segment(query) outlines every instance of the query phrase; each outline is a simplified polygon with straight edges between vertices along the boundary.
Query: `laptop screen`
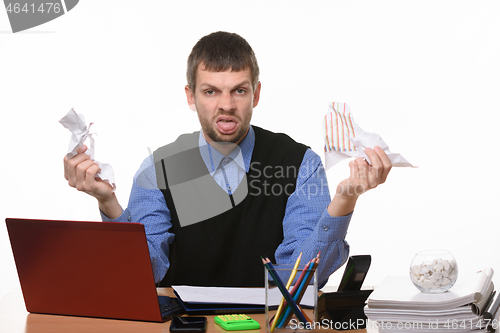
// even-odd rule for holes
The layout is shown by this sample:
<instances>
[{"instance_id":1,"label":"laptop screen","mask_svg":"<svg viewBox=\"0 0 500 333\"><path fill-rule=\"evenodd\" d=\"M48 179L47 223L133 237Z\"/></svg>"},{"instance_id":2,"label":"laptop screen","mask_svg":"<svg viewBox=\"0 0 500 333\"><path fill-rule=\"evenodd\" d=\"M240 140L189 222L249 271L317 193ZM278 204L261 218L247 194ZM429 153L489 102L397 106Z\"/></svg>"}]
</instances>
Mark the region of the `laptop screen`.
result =
<instances>
[{"instance_id":1,"label":"laptop screen","mask_svg":"<svg viewBox=\"0 0 500 333\"><path fill-rule=\"evenodd\" d=\"M26 306L28 312L110 318L152 321L161 321L161 317L152 269L143 225L138 223L92 222L62 221L23 219L6 219L7 228Z\"/></svg>"}]
</instances>

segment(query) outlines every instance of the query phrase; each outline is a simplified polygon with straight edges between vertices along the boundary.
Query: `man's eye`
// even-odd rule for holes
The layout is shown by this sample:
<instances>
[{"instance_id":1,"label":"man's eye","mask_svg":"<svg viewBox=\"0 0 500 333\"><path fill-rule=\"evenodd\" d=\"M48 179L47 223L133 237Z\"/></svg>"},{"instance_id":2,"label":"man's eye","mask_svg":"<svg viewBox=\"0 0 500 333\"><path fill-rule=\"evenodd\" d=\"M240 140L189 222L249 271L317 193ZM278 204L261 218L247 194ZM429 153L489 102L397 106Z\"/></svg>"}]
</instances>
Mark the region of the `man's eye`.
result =
<instances>
[{"instance_id":1,"label":"man's eye","mask_svg":"<svg viewBox=\"0 0 500 333\"><path fill-rule=\"evenodd\" d=\"M237 89L236 92L237 94L241 94L245 93L245 90L243 89Z\"/></svg>"},{"instance_id":2,"label":"man's eye","mask_svg":"<svg viewBox=\"0 0 500 333\"><path fill-rule=\"evenodd\" d=\"M215 91L214 93L214 90L207 90L206 93L208 95L214 95Z\"/></svg>"}]
</instances>

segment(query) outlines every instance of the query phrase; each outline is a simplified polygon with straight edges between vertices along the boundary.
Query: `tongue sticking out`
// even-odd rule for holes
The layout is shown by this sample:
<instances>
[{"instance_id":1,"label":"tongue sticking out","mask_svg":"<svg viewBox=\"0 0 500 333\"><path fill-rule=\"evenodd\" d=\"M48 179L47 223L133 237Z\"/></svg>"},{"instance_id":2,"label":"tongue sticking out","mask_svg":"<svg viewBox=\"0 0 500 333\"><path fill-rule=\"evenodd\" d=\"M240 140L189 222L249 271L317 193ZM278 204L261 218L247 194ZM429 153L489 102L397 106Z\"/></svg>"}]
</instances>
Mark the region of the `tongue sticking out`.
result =
<instances>
[{"instance_id":1,"label":"tongue sticking out","mask_svg":"<svg viewBox=\"0 0 500 333\"><path fill-rule=\"evenodd\" d=\"M234 131L236 127L236 123L232 121L218 121L217 124L217 126L221 133L226 134L230 134Z\"/></svg>"}]
</instances>

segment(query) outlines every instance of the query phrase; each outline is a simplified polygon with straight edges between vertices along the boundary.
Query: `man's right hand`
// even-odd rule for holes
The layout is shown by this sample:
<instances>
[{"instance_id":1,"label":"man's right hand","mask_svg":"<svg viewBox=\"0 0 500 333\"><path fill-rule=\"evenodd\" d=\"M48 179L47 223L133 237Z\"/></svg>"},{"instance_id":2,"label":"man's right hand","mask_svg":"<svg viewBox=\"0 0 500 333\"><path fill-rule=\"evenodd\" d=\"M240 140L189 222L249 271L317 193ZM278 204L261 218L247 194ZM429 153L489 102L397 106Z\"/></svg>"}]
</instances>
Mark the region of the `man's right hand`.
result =
<instances>
[{"instance_id":1,"label":"man's right hand","mask_svg":"<svg viewBox=\"0 0 500 333\"><path fill-rule=\"evenodd\" d=\"M80 191L84 192L94 197L98 200L100 209L108 218L113 219L117 218L122 214L122 210L113 191L113 187L106 181L96 178L96 176L100 169L97 163L91 160L89 155L85 154L87 147L83 146L77 149L77 155L69 159L65 155L64 160L64 175L70 186L75 188Z\"/></svg>"}]
</instances>

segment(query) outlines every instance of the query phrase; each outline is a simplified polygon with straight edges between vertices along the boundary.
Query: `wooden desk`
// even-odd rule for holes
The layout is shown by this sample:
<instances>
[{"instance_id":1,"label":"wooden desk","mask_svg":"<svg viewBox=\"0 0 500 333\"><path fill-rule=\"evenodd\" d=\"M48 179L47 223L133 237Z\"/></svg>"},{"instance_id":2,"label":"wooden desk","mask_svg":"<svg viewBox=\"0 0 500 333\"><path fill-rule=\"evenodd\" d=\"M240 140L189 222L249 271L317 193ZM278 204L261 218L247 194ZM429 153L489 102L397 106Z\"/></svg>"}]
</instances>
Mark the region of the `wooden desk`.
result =
<instances>
[{"instance_id":1,"label":"wooden desk","mask_svg":"<svg viewBox=\"0 0 500 333\"><path fill-rule=\"evenodd\" d=\"M22 294L20 287L15 287L10 291L0 303L0 332L11 333L41 333L45 332L56 333L83 333L96 332L111 333L115 332L125 333L129 332L140 333L169 333L170 322L160 323L120 320L65 316L28 313L26 310ZM214 323L213 316L206 316L208 320L207 332L227 332ZM261 323L261 332L265 332L265 314L251 314L251 317L255 319ZM173 296L171 288L158 288L158 295ZM367 333L367 330L357 330L347 332L351 333ZM337 332L333 330L321 329L316 332ZM255 329L247 332L257 332Z\"/></svg>"}]
</instances>

